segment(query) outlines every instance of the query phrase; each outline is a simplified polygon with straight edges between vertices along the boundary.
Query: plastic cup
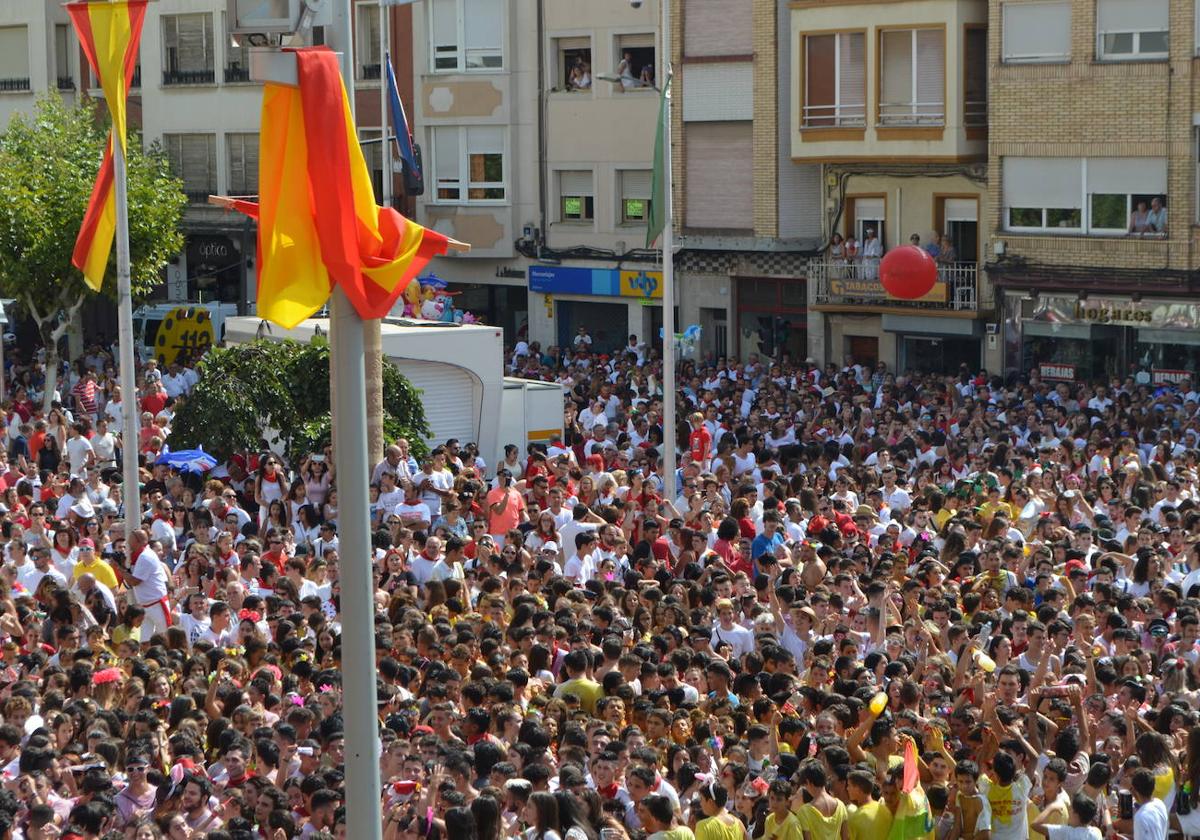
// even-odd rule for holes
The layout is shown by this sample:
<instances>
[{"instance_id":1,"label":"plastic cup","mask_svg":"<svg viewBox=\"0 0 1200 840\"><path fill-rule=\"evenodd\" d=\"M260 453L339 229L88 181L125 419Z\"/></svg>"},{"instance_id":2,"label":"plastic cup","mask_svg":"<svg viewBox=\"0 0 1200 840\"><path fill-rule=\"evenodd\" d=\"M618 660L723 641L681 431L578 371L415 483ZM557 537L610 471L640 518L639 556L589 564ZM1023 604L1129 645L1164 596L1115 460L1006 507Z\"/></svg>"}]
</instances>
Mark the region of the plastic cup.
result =
<instances>
[{"instance_id":1,"label":"plastic cup","mask_svg":"<svg viewBox=\"0 0 1200 840\"><path fill-rule=\"evenodd\" d=\"M878 716L886 709L889 699L887 693L881 691L874 695L869 703L869 709L873 715Z\"/></svg>"}]
</instances>

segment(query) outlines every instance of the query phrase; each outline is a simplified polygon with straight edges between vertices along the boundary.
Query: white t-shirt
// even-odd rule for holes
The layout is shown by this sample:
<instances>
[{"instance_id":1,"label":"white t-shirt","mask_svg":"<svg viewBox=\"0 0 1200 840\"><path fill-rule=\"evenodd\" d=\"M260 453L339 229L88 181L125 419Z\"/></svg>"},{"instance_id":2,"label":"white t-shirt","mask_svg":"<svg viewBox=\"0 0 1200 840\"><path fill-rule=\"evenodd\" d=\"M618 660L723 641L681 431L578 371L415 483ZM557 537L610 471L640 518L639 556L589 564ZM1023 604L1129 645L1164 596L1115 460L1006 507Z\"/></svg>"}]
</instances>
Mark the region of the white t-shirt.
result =
<instances>
[{"instance_id":1,"label":"white t-shirt","mask_svg":"<svg viewBox=\"0 0 1200 840\"><path fill-rule=\"evenodd\" d=\"M425 485L443 491L452 489L454 482L454 476L447 470L440 470L427 475L423 473L417 475L414 480L419 486ZM442 501L442 497L428 489L421 489L421 499L429 508L431 515L435 518L440 515Z\"/></svg>"},{"instance_id":2,"label":"white t-shirt","mask_svg":"<svg viewBox=\"0 0 1200 840\"><path fill-rule=\"evenodd\" d=\"M1047 825L1043 830L1048 840L1101 840L1102 835L1098 828L1094 826Z\"/></svg>"},{"instance_id":3,"label":"white t-shirt","mask_svg":"<svg viewBox=\"0 0 1200 840\"><path fill-rule=\"evenodd\" d=\"M88 454L94 451L91 443L85 438L81 436L76 436L69 439L66 444L66 451L72 475L82 475L87 461Z\"/></svg>"},{"instance_id":4,"label":"white t-shirt","mask_svg":"<svg viewBox=\"0 0 1200 840\"><path fill-rule=\"evenodd\" d=\"M168 576L166 568L153 551L148 546L139 555L131 572L132 576L143 582L132 587L137 604L142 606L155 603L166 597L168 593Z\"/></svg>"},{"instance_id":5,"label":"white t-shirt","mask_svg":"<svg viewBox=\"0 0 1200 840\"><path fill-rule=\"evenodd\" d=\"M1133 824L1133 840L1167 840L1168 835L1169 817L1164 801L1152 797L1149 801L1137 808L1134 815Z\"/></svg>"},{"instance_id":6,"label":"white t-shirt","mask_svg":"<svg viewBox=\"0 0 1200 840\"><path fill-rule=\"evenodd\" d=\"M993 784L987 776L981 776L978 782L983 806L981 817L987 816L985 825L990 826L990 840L1028 840L1029 834L1027 814L1031 783L1029 777L1022 773L1006 788Z\"/></svg>"},{"instance_id":7,"label":"white t-shirt","mask_svg":"<svg viewBox=\"0 0 1200 840\"><path fill-rule=\"evenodd\" d=\"M754 651L755 647L754 634L749 630L736 624L730 629L726 630L717 623L713 625L711 646L714 650L719 643L724 642L732 645L734 656L741 657Z\"/></svg>"},{"instance_id":8,"label":"white t-shirt","mask_svg":"<svg viewBox=\"0 0 1200 840\"><path fill-rule=\"evenodd\" d=\"M423 555L419 554L413 557L410 561L410 569L419 586L423 586L432 579L433 573L438 561L431 560Z\"/></svg>"},{"instance_id":9,"label":"white t-shirt","mask_svg":"<svg viewBox=\"0 0 1200 840\"><path fill-rule=\"evenodd\" d=\"M580 557L577 552L571 554L564 565L563 576L574 583L586 582L594 577L594 562L591 554Z\"/></svg>"}]
</instances>

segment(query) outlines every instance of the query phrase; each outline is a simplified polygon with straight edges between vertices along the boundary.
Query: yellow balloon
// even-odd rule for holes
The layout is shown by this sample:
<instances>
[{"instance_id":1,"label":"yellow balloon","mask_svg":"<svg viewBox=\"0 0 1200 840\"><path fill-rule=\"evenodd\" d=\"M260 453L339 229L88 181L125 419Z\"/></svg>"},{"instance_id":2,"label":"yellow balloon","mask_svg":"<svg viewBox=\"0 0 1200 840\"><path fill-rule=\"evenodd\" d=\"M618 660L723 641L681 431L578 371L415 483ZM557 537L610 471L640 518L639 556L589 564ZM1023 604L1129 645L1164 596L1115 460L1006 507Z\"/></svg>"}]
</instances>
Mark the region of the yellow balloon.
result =
<instances>
[{"instance_id":1,"label":"yellow balloon","mask_svg":"<svg viewBox=\"0 0 1200 840\"><path fill-rule=\"evenodd\" d=\"M154 340L154 351L160 366L164 367L177 361L181 362L194 355L201 355L216 341L210 312L202 307L179 307L170 311L160 324Z\"/></svg>"}]
</instances>

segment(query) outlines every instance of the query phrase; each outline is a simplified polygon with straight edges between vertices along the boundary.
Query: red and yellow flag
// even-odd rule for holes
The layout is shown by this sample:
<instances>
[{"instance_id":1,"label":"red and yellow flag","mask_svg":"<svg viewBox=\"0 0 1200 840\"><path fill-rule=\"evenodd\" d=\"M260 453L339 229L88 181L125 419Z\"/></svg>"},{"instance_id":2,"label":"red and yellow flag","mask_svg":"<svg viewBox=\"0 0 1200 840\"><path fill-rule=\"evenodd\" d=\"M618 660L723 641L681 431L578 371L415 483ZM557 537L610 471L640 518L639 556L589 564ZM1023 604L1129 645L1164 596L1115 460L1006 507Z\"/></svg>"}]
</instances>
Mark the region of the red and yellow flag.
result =
<instances>
[{"instance_id":1,"label":"red and yellow flag","mask_svg":"<svg viewBox=\"0 0 1200 840\"><path fill-rule=\"evenodd\" d=\"M92 70L98 79L109 107L112 123L109 139L72 257L72 262L83 274L89 286L96 292L101 289L116 228L113 146L114 137L126 151L126 101L137 63L138 48L148 0L85 1L67 3L66 7Z\"/></svg>"},{"instance_id":2,"label":"red and yellow flag","mask_svg":"<svg viewBox=\"0 0 1200 840\"><path fill-rule=\"evenodd\" d=\"M448 238L408 220L392 208L377 207L369 174L361 151L335 53L323 47L296 49L299 87L271 83L265 85L260 138L260 205L234 201L232 208L258 217L258 314L288 329L316 313L326 302L335 283L341 287L364 320L385 317L409 281L435 256L447 252Z\"/></svg>"}]
</instances>

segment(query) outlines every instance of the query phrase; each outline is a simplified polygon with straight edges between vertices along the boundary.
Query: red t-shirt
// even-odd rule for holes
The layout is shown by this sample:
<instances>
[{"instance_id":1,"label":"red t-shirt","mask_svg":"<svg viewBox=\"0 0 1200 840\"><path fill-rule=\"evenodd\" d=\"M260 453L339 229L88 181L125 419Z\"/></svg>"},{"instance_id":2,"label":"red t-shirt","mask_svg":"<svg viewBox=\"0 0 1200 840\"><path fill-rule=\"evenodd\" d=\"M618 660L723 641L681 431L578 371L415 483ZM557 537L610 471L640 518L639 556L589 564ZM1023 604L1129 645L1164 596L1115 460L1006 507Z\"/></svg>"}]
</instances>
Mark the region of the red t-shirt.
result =
<instances>
[{"instance_id":1,"label":"red t-shirt","mask_svg":"<svg viewBox=\"0 0 1200 840\"><path fill-rule=\"evenodd\" d=\"M691 461L704 463L708 458L711 449L712 437L706 427L702 425L700 427L692 431L689 437L690 455Z\"/></svg>"}]
</instances>

